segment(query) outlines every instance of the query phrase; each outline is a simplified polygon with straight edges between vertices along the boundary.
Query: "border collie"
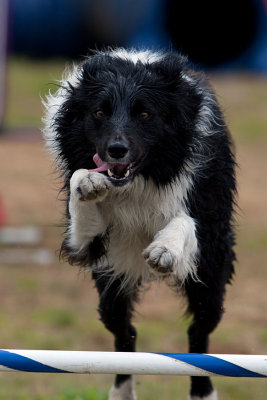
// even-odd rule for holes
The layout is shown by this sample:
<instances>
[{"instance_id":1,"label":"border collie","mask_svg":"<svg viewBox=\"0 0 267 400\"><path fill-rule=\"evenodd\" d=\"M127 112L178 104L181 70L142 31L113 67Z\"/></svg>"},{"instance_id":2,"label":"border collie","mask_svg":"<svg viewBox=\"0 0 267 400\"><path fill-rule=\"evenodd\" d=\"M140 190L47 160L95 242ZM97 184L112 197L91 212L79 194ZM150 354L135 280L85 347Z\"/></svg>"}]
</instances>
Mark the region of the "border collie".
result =
<instances>
[{"instance_id":1,"label":"border collie","mask_svg":"<svg viewBox=\"0 0 267 400\"><path fill-rule=\"evenodd\" d=\"M226 284L231 282L233 274L234 251L233 214L236 193L235 164L230 136L214 94L203 76L192 70L185 57L173 52L155 52L118 49L97 52L65 75L56 94L49 94L45 102L44 136L62 174L67 198L67 226L61 252L70 263L91 269L100 298L99 311L101 319L107 328L115 336L115 351L135 351L136 331L131 321L138 294L144 284L154 279L161 279L175 287L188 299L188 312L192 314L192 323L188 330L190 353L208 353L208 336L221 320ZM109 395L110 400L136 400L132 376L118 374ZM216 400L217 396L209 377L192 377L190 400Z\"/></svg>"}]
</instances>

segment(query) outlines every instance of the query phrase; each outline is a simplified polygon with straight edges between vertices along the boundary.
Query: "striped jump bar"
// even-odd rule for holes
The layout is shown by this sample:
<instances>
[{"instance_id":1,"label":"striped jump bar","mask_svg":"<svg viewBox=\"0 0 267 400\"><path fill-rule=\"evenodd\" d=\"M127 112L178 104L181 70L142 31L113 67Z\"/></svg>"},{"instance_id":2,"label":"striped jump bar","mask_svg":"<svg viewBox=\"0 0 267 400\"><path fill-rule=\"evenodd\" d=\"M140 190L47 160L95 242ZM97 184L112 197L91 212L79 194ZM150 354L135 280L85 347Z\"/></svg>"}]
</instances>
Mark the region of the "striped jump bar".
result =
<instances>
[{"instance_id":1,"label":"striped jump bar","mask_svg":"<svg viewBox=\"0 0 267 400\"><path fill-rule=\"evenodd\" d=\"M0 371L13 371L36 372L59 373L78 373L101 374L120 374L161 375L202 376L255 377L267 377L267 355L246 355L175 353L146 353L114 352L82 351L29 350L16 350L2 349L0 352Z\"/></svg>"}]
</instances>

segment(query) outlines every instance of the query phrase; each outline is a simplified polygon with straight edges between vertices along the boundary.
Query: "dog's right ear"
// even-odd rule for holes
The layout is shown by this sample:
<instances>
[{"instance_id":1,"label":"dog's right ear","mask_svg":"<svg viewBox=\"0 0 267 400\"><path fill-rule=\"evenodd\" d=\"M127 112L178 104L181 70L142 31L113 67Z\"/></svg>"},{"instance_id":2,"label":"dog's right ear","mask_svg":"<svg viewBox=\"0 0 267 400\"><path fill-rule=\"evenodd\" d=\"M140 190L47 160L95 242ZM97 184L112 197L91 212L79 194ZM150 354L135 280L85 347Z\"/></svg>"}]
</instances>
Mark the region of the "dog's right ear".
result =
<instances>
[{"instance_id":1,"label":"dog's right ear","mask_svg":"<svg viewBox=\"0 0 267 400\"><path fill-rule=\"evenodd\" d=\"M98 82L98 85L102 79L98 79L103 75L101 74L106 73L107 74L112 64L114 64L114 59L108 54L104 54L101 53L89 56L88 56L82 65L81 70L81 79L85 84L94 85Z\"/></svg>"},{"instance_id":2,"label":"dog's right ear","mask_svg":"<svg viewBox=\"0 0 267 400\"><path fill-rule=\"evenodd\" d=\"M82 67L82 72L81 77L88 83L95 80L95 78L97 74L97 64L94 56L89 56L83 64Z\"/></svg>"}]
</instances>

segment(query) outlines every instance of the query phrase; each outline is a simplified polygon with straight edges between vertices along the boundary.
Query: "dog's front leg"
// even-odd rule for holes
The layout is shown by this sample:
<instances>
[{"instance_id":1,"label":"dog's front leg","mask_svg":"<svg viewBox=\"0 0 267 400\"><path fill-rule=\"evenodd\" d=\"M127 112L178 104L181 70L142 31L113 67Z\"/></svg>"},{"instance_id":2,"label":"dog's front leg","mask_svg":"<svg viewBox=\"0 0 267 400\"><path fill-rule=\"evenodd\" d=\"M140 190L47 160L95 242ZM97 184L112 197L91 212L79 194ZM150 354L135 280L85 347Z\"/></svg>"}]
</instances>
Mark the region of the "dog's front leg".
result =
<instances>
[{"instance_id":1,"label":"dog's front leg","mask_svg":"<svg viewBox=\"0 0 267 400\"><path fill-rule=\"evenodd\" d=\"M78 259L95 237L104 234L107 228L107 224L104 220L99 208L99 203L103 201L107 195L110 185L108 178L103 174L96 172L90 172L85 169L80 169L75 171L70 181L70 193L69 210L70 218L66 241L67 246L74 257L76 255Z\"/></svg>"},{"instance_id":2,"label":"dog's front leg","mask_svg":"<svg viewBox=\"0 0 267 400\"><path fill-rule=\"evenodd\" d=\"M143 252L144 257L149 265L156 271L163 274L173 274L183 283L189 275L195 279L197 273L196 269L197 245L195 222L191 217L183 213L183 214L172 219L167 225L167 226L156 234L152 242Z\"/></svg>"}]
</instances>

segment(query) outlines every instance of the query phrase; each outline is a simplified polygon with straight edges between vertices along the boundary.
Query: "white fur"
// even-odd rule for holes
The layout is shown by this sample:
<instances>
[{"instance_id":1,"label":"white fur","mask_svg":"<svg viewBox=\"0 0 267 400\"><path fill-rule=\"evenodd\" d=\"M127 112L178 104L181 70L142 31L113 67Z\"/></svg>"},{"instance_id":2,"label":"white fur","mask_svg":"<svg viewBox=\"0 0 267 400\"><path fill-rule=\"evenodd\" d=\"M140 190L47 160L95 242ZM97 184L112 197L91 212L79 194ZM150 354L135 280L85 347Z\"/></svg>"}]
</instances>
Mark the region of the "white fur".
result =
<instances>
[{"instance_id":1,"label":"white fur","mask_svg":"<svg viewBox=\"0 0 267 400\"><path fill-rule=\"evenodd\" d=\"M215 106L216 104L216 99L214 94L209 89L208 91L206 87L201 88L202 100L202 105L200 108L197 120L196 126L198 130L202 135L206 136L210 136L215 134L217 130L214 130L214 124L220 128L221 128L221 126L218 120L216 115L213 111L214 104Z\"/></svg>"},{"instance_id":2,"label":"white fur","mask_svg":"<svg viewBox=\"0 0 267 400\"><path fill-rule=\"evenodd\" d=\"M111 56L129 60L136 64L138 61L144 63L152 63L160 60L163 56L164 55L160 52L155 52L148 50L134 50L136 49L127 50L123 48L119 48L110 52Z\"/></svg>"},{"instance_id":3,"label":"white fur","mask_svg":"<svg viewBox=\"0 0 267 400\"><path fill-rule=\"evenodd\" d=\"M200 134L205 136L209 136L215 134L214 127L214 122L216 126L221 127L219 122L216 117L213 111L213 108L217 103L215 95L212 93L210 88L208 88L206 82L199 76L193 77L195 76L187 74L182 72L182 79L190 85L194 86L197 92L201 95L202 99L202 105L200 108L197 119L196 126Z\"/></svg>"},{"instance_id":4,"label":"white fur","mask_svg":"<svg viewBox=\"0 0 267 400\"><path fill-rule=\"evenodd\" d=\"M71 193L70 195L69 210L71 218L71 223L69 229L69 241L68 245L72 248L74 253L79 253L93 240L95 236L106 231L107 225L98 209L98 202L103 201L108 192L109 181L103 174L92 172L89 173L87 169L80 169L73 174L70 183Z\"/></svg>"},{"instance_id":5,"label":"white fur","mask_svg":"<svg viewBox=\"0 0 267 400\"><path fill-rule=\"evenodd\" d=\"M173 218L165 228L157 233L152 243L144 250L143 254L147 262L155 269L160 268L168 272L172 272L183 283L189 275L196 278L196 270L195 259L197 252L197 242L195 234L195 225L193 219L184 213L183 213L175 218Z\"/></svg>"},{"instance_id":6,"label":"white fur","mask_svg":"<svg viewBox=\"0 0 267 400\"><path fill-rule=\"evenodd\" d=\"M61 86L53 95L50 90L45 99L42 99L42 103L45 109L45 112L42 120L44 125L43 130L43 134L46 141L46 144L52 155L56 158L59 156L59 150L56 143L55 138L56 133L54 125L56 119L59 111L64 102L65 102L71 94L65 89L69 87L68 82L74 87L77 87L79 83L79 78L81 74L81 69L79 65L73 65L73 67L66 69L61 80L57 83ZM63 172L67 172L66 167L60 159Z\"/></svg>"},{"instance_id":7,"label":"white fur","mask_svg":"<svg viewBox=\"0 0 267 400\"><path fill-rule=\"evenodd\" d=\"M213 390L212 393L207 396L204 397L194 396L193 397L189 396L188 400L218 400L218 398L217 391Z\"/></svg>"},{"instance_id":8,"label":"white fur","mask_svg":"<svg viewBox=\"0 0 267 400\"><path fill-rule=\"evenodd\" d=\"M189 83L189 84L194 86L196 84L196 80L191 76L185 73L182 73L181 77L188 83Z\"/></svg>"},{"instance_id":9,"label":"white fur","mask_svg":"<svg viewBox=\"0 0 267 400\"><path fill-rule=\"evenodd\" d=\"M137 397L135 392L134 387L133 377L131 377L125 381L118 387L113 386L110 391L108 400L137 400Z\"/></svg>"},{"instance_id":10,"label":"white fur","mask_svg":"<svg viewBox=\"0 0 267 400\"><path fill-rule=\"evenodd\" d=\"M182 282L190 275L195 277L196 271L195 260L197 253L197 243L195 233L195 224L192 218L186 212L185 201L192 182L183 174L180 179L165 189L156 187L152 181L145 182L142 177L136 177L133 182L125 187L115 187L111 185L107 188L105 181L109 182L105 175L85 170L79 170L74 173L71 182L70 212L71 218L71 223L69 231L69 244L76 253L83 250L93 239L95 235L103 233L109 226L109 242L108 251L105 259L101 259L93 268L98 269L102 267L105 272L108 268L112 270L114 276L125 274L125 286L134 286L139 280L148 281L158 275L156 267L150 268L155 254L161 254L160 267L170 262L173 267L172 273ZM91 189L95 193L93 182L99 174L99 180L107 192L103 197L91 200L80 200L80 195L77 191L77 187L88 186L81 191L86 195ZM144 255L149 263L145 262Z\"/></svg>"}]
</instances>

